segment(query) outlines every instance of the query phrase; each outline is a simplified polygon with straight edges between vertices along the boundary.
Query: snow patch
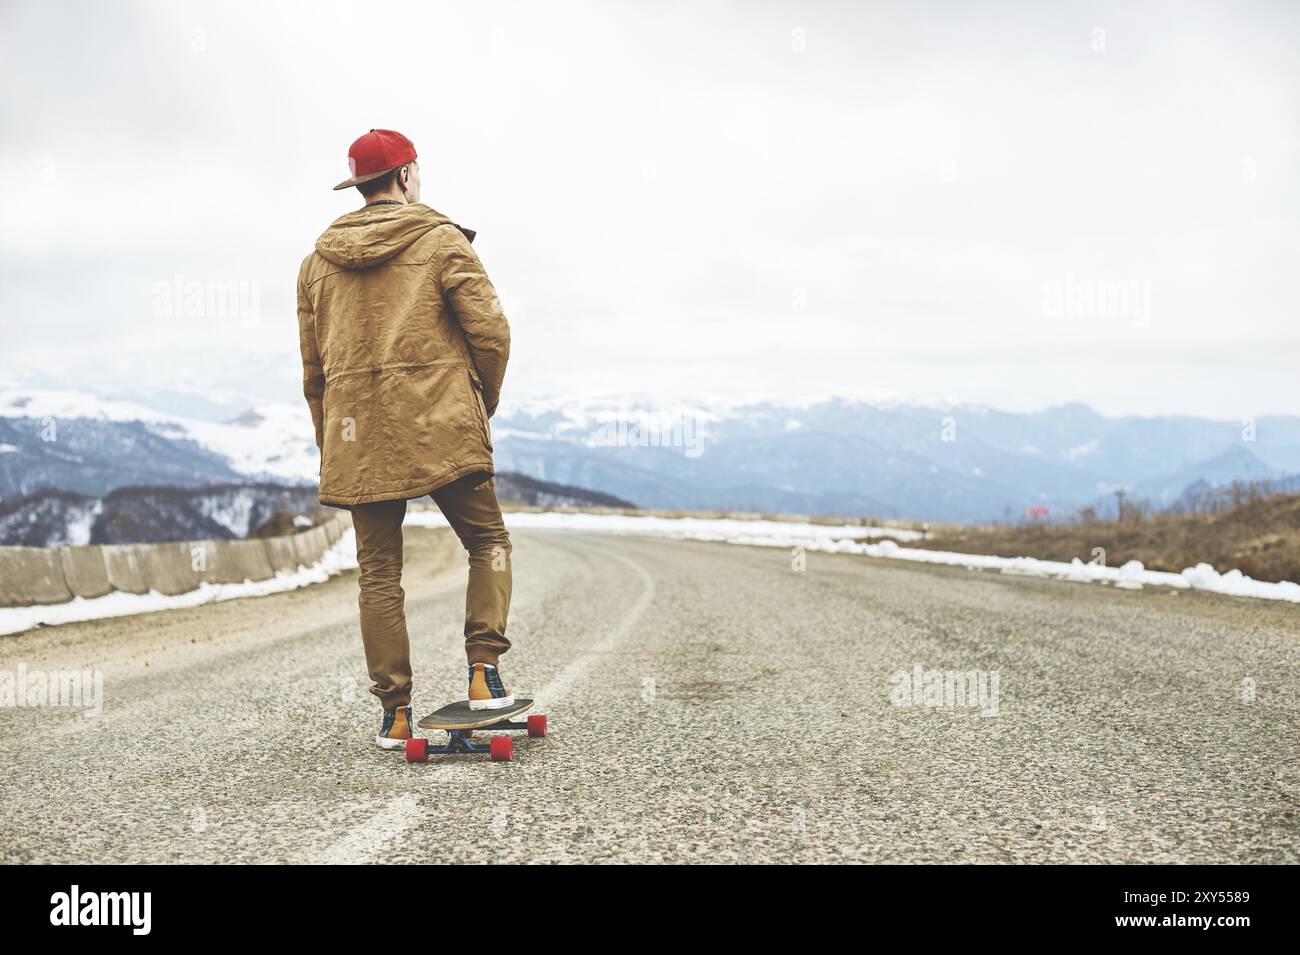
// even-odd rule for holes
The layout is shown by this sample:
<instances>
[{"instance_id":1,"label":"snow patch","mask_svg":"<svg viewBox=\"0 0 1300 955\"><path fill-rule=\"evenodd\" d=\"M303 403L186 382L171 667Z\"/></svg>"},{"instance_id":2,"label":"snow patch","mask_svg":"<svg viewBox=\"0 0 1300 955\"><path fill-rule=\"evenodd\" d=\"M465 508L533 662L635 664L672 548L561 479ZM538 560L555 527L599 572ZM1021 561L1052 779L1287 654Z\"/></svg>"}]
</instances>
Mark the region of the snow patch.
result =
<instances>
[{"instance_id":1,"label":"snow patch","mask_svg":"<svg viewBox=\"0 0 1300 955\"><path fill-rule=\"evenodd\" d=\"M1063 452L1064 456L1070 460L1074 461L1087 456L1095 452L1100 447L1100 443L1098 439L1094 439L1083 444L1070 448Z\"/></svg>"},{"instance_id":2,"label":"snow patch","mask_svg":"<svg viewBox=\"0 0 1300 955\"><path fill-rule=\"evenodd\" d=\"M726 518L712 519L684 517L668 518L646 515L628 515L546 511L542 512L506 512L506 524L512 528L564 529L633 534L672 538L745 543L755 540L764 541L780 536L799 543L871 539L886 536L912 541L925 538L924 532L886 527L851 525L823 525L810 523ZM408 510L404 523L408 526L446 528L447 521L437 509Z\"/></svg>"},{"instance_id":3,"label":"snow patch","mask_svg":"<svg viewBox=\"0 0 1300 955\"><path fill-rule=\"evenodd\" d=\"M67 542L69 546L88 546L90 543L94 522L102 512L102 501L96 500L91 506L82 508L80 512L69 520L66 530Z\"/></svg>"}]
</instances>

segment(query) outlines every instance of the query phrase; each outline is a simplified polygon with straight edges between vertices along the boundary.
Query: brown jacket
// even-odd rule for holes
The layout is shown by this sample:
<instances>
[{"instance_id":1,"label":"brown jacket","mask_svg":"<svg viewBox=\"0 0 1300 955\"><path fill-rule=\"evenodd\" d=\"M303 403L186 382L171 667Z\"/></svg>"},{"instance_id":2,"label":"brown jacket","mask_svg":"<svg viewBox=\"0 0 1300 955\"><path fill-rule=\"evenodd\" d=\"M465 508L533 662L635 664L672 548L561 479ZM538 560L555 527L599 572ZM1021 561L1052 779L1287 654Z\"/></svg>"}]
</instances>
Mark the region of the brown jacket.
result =
<instances>
[{"instance_id":1,"label":"brown jacket","mask_svg":"<svg viewBox=\"0 0 1300 955\"><path fill-rule=\"evenodd\" d=\"M498 403L509 353L509 329L494 289L469 242L474 236L424 204L383 204L344 214L329 226L301 267L296 291L305 392L321 453L319 501L337 506L420 497L471 472L493 470L489 419Z\"/></svg>"}]
</instances>

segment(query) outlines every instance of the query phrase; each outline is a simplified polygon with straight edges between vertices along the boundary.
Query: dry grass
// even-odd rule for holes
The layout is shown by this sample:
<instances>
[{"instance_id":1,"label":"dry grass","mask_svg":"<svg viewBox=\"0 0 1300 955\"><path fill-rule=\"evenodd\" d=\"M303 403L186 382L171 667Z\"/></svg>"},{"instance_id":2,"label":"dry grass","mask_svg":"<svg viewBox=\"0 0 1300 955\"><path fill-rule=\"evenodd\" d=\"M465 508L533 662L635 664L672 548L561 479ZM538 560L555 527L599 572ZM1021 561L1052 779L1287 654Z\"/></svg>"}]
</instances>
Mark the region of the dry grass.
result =
<instances>
[{"instance_id":1,"label":"dry grass","mask_svg":"<svg viewBox=\"0 0 1300 955\"><path fill-rule=\"evenodd\" d=\"M925 541L906 546L1003 556L1024 556L1065 561L1077 557L1086 562L1093 558L1095 548L1104 548L1106 564L1116 566L1130 560L1138 560L1150 569L1176 572L1199 563L1209 563L1222 573L1234 569L1263 581L1300 581L1300 495L1280 494L1234 502L1215 512L1128 513L1123 520L1081 519L1064 523L1034 523L938 529Z\"/></svg>"}]
</instances>

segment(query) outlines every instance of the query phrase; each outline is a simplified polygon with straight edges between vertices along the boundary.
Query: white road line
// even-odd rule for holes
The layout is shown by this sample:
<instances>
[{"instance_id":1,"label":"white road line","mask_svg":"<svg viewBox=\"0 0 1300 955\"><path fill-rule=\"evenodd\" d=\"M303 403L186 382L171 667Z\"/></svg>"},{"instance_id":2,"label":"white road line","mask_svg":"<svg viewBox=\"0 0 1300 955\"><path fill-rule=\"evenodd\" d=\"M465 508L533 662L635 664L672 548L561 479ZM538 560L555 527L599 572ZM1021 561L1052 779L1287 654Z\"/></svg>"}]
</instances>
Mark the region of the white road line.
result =
<instances>
[{"instance_id":1,"label":"white road line","mask_svg":"<svg viewBox=\"0 0 1300 955\"><path fill-rule=\"evenodd\" d=\"M617 559L631 568L642 580L643 590L632 607L615 627L593 647L581 653L560 673L548 684L534 695L536 701L534 707L537 712L544 712L568 691L600 657L607 654L626 638L640 618L652 603L656 592L656 587L653 577L638 564L622 555L614 554Z\"/></svg>"},{"instance_id":2,"label":"white road line","mask_svg":"<svg viewBox=\"0 0 1300 955\"><path fill-rule=\"evenodd\" d=\"M362 864L371 860L383 850L386 845L423 820L415 794L407 794L379 806L371 819L350 831L321 855L318 861L324 864ZM630 634L641 617L654 601L656 586L653 577L637 563L621 555L613 554L617 559L628 566L641 578L643 589L635 602L615 627L589 649L581 653L535 696L537 711L544 712L544 706L553 704L570 690L597 660L610 652ZM438 783L448 783L447 772L457 770L463 773L471 768L440 765L436 770Z\"/></svg>"},{"instance_id":3,"label":"white road line","mask_svg":"<svg viewBox=\"0 0 1300 955\"><path fill-rule=\"evenodd\" d=\"M372 855L394 838L419 821L420 817L417 795L410 793L376 806L371 818L351 831L328 849L315 861L321 864L359 864L368 861Z\"/></svg>"}]
</instances>

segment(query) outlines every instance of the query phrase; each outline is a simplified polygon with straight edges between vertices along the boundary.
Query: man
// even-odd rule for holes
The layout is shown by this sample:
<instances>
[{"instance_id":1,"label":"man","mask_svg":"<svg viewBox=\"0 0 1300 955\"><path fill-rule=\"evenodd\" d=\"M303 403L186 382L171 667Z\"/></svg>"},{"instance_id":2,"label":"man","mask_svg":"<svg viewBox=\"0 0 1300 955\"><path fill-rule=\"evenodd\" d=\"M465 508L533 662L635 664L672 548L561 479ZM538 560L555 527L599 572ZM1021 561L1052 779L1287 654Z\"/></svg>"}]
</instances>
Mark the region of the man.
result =
<instances>
[{"instance_id":1,"label":"man","mask_svg":"<svg viewBox=\"0 0 1300 955\"><path fill-rule=\"evenodd\" d=\"M333 188L357 187L366 205L333 221L301 265L297 293L304 389L321 455L320 502L352 510L360 569L360 624L369 672L384 712L377 743L383 749L399 749L412 734L410 657L402 586L402 523L408 500L431 494L469 554L469 570L464 633L469 669L469 705L476 709L499 708L514 702L501 680L497 660L511 646L505 635L511 593L510 542L495 494L489 418L497 409L509 352L509 329L493 287L470 244L475 235L419 201L420 178L415 147L399 132L375 129L355 140L348 153L352 177Z\"/></svg>"}]
</instances>

